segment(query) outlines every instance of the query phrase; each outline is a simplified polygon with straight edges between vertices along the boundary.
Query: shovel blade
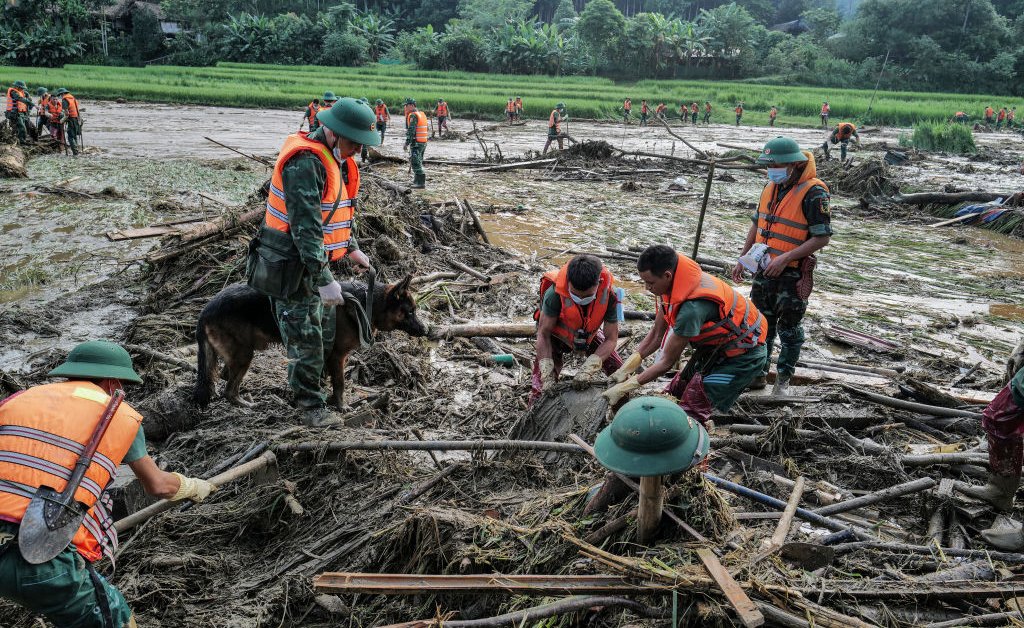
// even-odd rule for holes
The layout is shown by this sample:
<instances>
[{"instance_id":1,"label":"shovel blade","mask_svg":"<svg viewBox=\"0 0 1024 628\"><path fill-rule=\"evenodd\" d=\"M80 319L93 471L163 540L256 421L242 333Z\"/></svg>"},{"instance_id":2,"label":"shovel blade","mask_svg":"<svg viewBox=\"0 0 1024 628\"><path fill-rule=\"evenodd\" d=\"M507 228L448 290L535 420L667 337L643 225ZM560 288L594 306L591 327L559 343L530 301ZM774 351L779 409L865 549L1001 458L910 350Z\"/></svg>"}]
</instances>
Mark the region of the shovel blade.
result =
<instances>
[{"instance_id":1,"label":"shovel blade","mask_svg":"<svg viewBox=\"0 0 1024 628\"><path fill-rule=\"evenodd\" d=\"M72 500L70 504L63 503L62 496L50 487L40 487L29 503L19 527L18 546L23 558L30 564L40 564L50 561L68 547L81 524L86 511L81 504Z\"/></svg>"}]
</instances>

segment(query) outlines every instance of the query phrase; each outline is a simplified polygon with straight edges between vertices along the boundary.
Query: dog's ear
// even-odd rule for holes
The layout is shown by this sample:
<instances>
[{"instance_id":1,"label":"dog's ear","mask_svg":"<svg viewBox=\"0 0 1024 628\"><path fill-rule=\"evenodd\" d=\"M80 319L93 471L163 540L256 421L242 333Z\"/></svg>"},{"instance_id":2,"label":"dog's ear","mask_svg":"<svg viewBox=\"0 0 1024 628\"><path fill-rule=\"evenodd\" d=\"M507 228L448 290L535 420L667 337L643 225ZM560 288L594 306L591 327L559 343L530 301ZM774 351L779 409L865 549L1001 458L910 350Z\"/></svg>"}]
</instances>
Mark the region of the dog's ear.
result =
<instances>
[{"instance_id":1,"label":"dog's ear","mask_svg":"<svg viewBox=\"0 0 1024 628\"><path fill-rule=\"evenodd\" d=\"M395 294L403 294L408 293L411 285L411 281L414 275L408 274L395 286L394 291Z\"/></svg>"}]
</instances>

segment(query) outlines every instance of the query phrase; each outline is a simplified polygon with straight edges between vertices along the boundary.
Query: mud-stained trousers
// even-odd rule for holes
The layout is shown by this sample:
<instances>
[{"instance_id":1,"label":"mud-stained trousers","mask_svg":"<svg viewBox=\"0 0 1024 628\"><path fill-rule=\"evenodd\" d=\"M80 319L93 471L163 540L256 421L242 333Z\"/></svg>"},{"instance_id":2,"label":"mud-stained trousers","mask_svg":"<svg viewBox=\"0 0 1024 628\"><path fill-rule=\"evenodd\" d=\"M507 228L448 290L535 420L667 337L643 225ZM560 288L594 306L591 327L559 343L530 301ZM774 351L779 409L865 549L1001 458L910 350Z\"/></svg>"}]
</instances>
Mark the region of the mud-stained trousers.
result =
<instances>
[{"instance_id":1,"label":"mud-stained trousers","mask_svg":"<svg viewBox=\"0 0 1024 628\"><path fill-rule=\"evenodd\" d=\"M982 426L986 433L988 441L990 469L993 474L1005 476L1020 476L1024 454L1024 388L1024 368L1022 368L989 404L983 411Z\"/></svg>"},{"instance_id":2,"label":"mud-stained trousers","mask_svg":"<svg viewBox=\"0 0 1024 628\"><path fill-rule=\"evenodd\" d=\"M333 346L336 330L336 308L324 306L318 294L289 299L272 299L275 314L288 357L288 382L295 396L296 406L302 409L325 407L327 395L323 385L326 360Z\"/></svg>"},{"instance_id":3,"label":"mud-stained trousers","mask_svg":"<svg viewBox=\"0 0 1024 628\"><path fill-rule=\"evenodd\" d=\"M571 351L561 340L551 336L552 358L554 364L554 375L557 380L564 365L564 354ZM542 383L539 364L539 360L535 357L533 362L532 385L529 401L530 407L542 394ZM617 351L613 351L602 364L602 369L605 374L610 376L622 366L623 360ZM589 356L596 352L597 348L604 342L605 338L603 331L599 330L591 344L587 348L586 355Z\"/></svg>"},{"instance_id":4,"label":"mud-stained trousers","mask_svg":"<svg viewBox=\"0 0 1024 628\"><path fill-rule=\"evenodd\" d=\"M796 286L801 277L800 271L794 268L787 268L780 276L773 279L767 278L760 273L754 276L751 289L750 298L758 310L765 316L768 325L767 332L766 358L764 364L762 374L768 375L774 341L777 332L779 338L780 352L777 364L777 374L791 376L795 371L805 337L802 320L807 308L807 302L798 296Z\"/></svg>"},{"instance_id":5,"label":"mud-stained trousers","mask_svg":"<svg viewBox=\"0 0 1024 628\"><path fill-rule=\"evenodd\" d=\"M757 376L761 375L767 347L760 345L739 356L721 358L710 350L698 350L682 370L681 369L663 391L679 399L678 405L686 411L688 416L695 418L706 424L715 408L725 413L740 395Z\"/></svg>"}]
</instances>

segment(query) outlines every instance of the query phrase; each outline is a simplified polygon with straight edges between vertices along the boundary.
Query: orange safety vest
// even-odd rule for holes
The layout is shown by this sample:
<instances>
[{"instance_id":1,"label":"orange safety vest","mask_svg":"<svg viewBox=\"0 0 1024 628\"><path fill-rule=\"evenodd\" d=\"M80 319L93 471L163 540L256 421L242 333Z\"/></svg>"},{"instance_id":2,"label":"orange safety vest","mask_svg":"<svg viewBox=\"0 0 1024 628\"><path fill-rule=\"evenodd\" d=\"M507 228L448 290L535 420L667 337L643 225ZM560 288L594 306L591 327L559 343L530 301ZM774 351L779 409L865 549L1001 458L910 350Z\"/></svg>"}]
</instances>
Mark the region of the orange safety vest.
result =
<instances>
[{"instance_id":1,"label":"orange safety vest","mask_svg":"<svg viewBox=\"0 0 1024 628\"><path fill-rule=\"evenodd\" d=\"M711 112L712 108L713 107L709 104L705 104L705 112Z\"/></svg>"},{"instance_id":2,"label":"orange safety vest","mask_svg":"<svg viewBox=\"0 0 1024 628\"><path fill-rule=\"evenodd\" d=\"M777 109L773 107L772 109L771 107L769 114L771 119L777 117Z\"/></svg>"},{"instance_id":3,"label":"orange safety vest","mask_svg":"<svg viewBox=\"0 0 1024 628\"><path fill-rule=\"evenodd\" d=\"M656 113L662 113L666 110L666 106L663 104L659 104L656 108Z\"/></svg>"},{"instance_id":4,"label":"orange safety vest","mask_svg":"<svg viewBox=\"0 0 1024 628\"><path fill-rule=\"evenodd\" d=\"M422 111L412 111L409 116L411 123L416 125L415 138L415 142L423 144L427 143L429 134L428 123L426 116Z\"/></svg>"},{"instance_id":5,"label":"orange safety vest","mask_svg":"<svg viewBox=\"0 0 1024 628\"><path fill-rule=\"evenodd\" d=\"M821 115L826 115L830 113L830 107L827 105L823 105L821 109Z\"/></svg>"},{"instance_id":6,"label":"orange safety vest","mask_svg":"<svg viewBox=\"0 0 1024 628\"><path fill-rule=\"evenodd\" d=\"M51 94L44 94L40 99L37 104L37 117L45 117L47 114L51 98Z\"/></svg>"},{"instance_id":7,"label":"orange safety vest","mask_svg":"<svg viewBox=\"0 0 1024 628\"><path fill-rule=\"evenodd\" d=\"M62 105L61 100L55 97L51 97L47 104L47 112L51 123L59 123L59 119L62 112Z\"/></svg>"},{"instance_id":8,"label":"orange safety vest","mask_svg":"<svg viewBox=\"0 0 1024 628\"><path fill-rule=\"evenodd\" d=\"M1001 109L998 114L998 120L1004 120L1006 116L1006 111L1005 109Z\"/></svg>"},{"instance_id":9,"label":"orange safety vest","mask_svg":"<svg viewBox=\"0 0 1024 628\"><path fill-rule=\"evenodd\" d=\"M343 174L343 178L345 185L348 198L352 200L353 206L357 206L357 201L360 184L360 172L357 163L353 157L347 157L345 164L345 171Z\"/></svg>"},{"instance_id":10,"label":"orange safety vest","mask_svg":"<svg viewBox=\"0 0 1024 628\"><path fill-rule=\"evenodd\" d=\"M628 99L624 101L623 106L624 110L628 111L631 110L631 101Z\"/></svg>"},{"instance_id":11,"label":"orange safety vest","mask_svg":"<svg viewBox=\"0 0 1024 628\"><path fill-rule=\"evenodd\" d=\"M68 117L70 118L77 119L79 116L78 104L74 96L69 93L63 94L63 99L68 101Z\"/></svg>"},{"instance_id":12,"label":"orange safety vest","mask_svg":"<svg viewBox=\"0 0 1024 628\"><path fill-rule=\"evenodd\" d=\"M574 347L577 330L584 330L587 335L587 344L591 343L602 326L609 306L614 282L614 278L606 268L602 268L595 300L589 306L580 306L573 301L570 294L567 275L568 263L556 271L552 270L543 275L540 282L540 298L542 302L546 291L553 286L561 301L561 308L558 320L552 333L569 347ZM535 310L534 319L539 320L541 309Z\"/></svg>"},{"instance_id":13,"label":"orange safety vest","mask_svg":"<svg viewBox=\"0 0 1024 628\"><path fill-rule=\"evenodd\" d=\"M319 142L308 139L308 133L301 132L287 137L275 164L266 206L264 221L267 227L286 233L291 232L285 200L283 177L284 166L295 155L303 151L312 152L322 163L326 171L327 179L321 198L324 246L330 261L340 260L346 255L351 236L355 205L354 197L350 195L348 186L343 185L339 164L326 146ZM349 164L350 186L353 161ZM338 204L335 212L334 207L336 200ZM327 222L333 210L333 217Z\"/></svg>"},{"instance_id":14,"label":"orange safety vest","mask_svg":"<svg viewBox=\"0 0 1024 628\"><path fill-rule=\"evenodd\" d=\"M641 112L645 114L649 113L649 108L648 104L644 102L641 106Z\"/></svg>"},{"instance_id":15,"label":"orange safety vest","mask_svg":"<svg viewBox=\"0 0 1024 628\"><path fill-rule=\"evenodd\" d=\"M742 107L743 106L737 106L734 111L738 115L742 114L744 110Z\"/></svg>"},{"instance_id":16,"label":"orange safety vest","mask_svg":"<svg viewBox=\"0 0 1024 628\"><path fill-rule=\"evenodd\" d=\"M522 108L522 99L518 97L515 101L515 106L517 110L521 110Z\"/></svg>"},{"instance_id":17,"label":"orange safety vest","mask_svg":"<svg viewBox=\"0 0 1024 628\"><path fill-rule=\"evenodd\" d=\"M447 117L449 112L448 107L446 103L441 103L437 106L436 115L439 116L443 116Z\"/></svg>"},{"instance_id":18,"label":"orange safety vest","mask_svg":"<svg viewBox=\"0 0 1024 628\"><path fill-rule=\"evenodd\" d=\"M856 130L855 124L850 123L840 123L836 129L836 136L838 140L847 140L852 137Z\"/></svg>"},{"instance_id":19,"label":"orange safety vest","mask_svg":"<svg viewBox=\"0 0 1024 628\"><path fill-rule=\"evenodd\" d=\"M991 107L987 107L984 113L985 117L991 117L994 115L994 111Z\"/></svg>"},{"instance_id":20,"label":"orange safety vest","mask_svg":"<svg viewBox=\"0 0 1024 628\"><path fill-rule=\"evenodd\" d=\"M954 117L966 117L967 114L961 111L959 111L955 113Z\"/></svg>"},{"instance_id":21,"label":"orange safety vest","mask_svg":"<svg viewBox=\"0 0 1024 628\"><path fill-rule=\"evenodd\" d=\"M311 101L307 107L307 119L310 126L311 127L315 126L316 122L316 113L320 110L320 106Z\"/></svg>"},{"instance_id":22,"label":"orange safety vest","mask_svg":"<svg viewBox=\"0 0 1024 628\"><path fill-rule=\"evenodd\" d=\"M26 96L25 91L15 87L11 87L7 89L6 98L6 113L15 110L19 113L23 113L28 111L27 105L21 101L15 101L13 98L13 94L23 98Z\"/></svg>"},{"instance_id":23,"label":"orange safety vest","mask_svg":"<svg viewBox=\"0 0 1024 628\"><path fill-rule=\"evenodd\" d=\"M515 110L515 103L511 100L509 100L506 106L506 111L509 112L514 112Z\"/></svg>"},{"instance_id":24,"label":"orange safety vest","mask_svg":"<svg viewBox=\"0 0 1024 628\"><path fill-rule=\"evenodd\" d=\"M375 110L376 118L377 122L387 122L389 119L389 114L387 106L383 104L375 106Z\"/></svg>"},{"instance_id":25,"label":"orange safety vest","mask_svg":"<svg viewBox=\"0 0 1024 628\"><path fill-rule=\"evenodd\" d=\"M560 116L557 109L553 109L549 117L549 128L554 128L556 133L558 133L560 129Z\"/></svg>"},{"instance_id":26,"label":"orange safety vest","mask_svg":"<svg viewBox=\"0 0 1024 628\"><path fill-rule=\"evenodd\" d=\"M1007 118L1010 120L1014 120L1015 118L1015 112L1016 111L1012 110L1008 112L1007 113Z\"/></svg>"},{"instance_id":27,"label":"orange safety vest","mask_svg":"<svg viewBox=\"0 0 1024 628\"><path fill-rule=\"evenodd\" d=\"M697 104L696 103L692 103L690 109L692 114L693 113L698 113L699 108Z\"/></svg>"},{"instance_id":28,"label":"orange safety vest","mask_svg":"<svg viewBox=\"0 0 1024 628\"><path fill-rule=\"evenodd\" d=\"M779 201L775 200L778 189L776 184L769 182L762 191L759 204L756 242L766 244L771 254L778 255L794 250L810 238L809 230L803 210L803 199L813 186L821 186L828 192L828 186L816 176L816 166L812 155L806 151L802 151L809 158L799 182ZM789 267L798 267L799 261L791 261Z\"/></svg>"},{"instance_id":29,"label":"orange safety vest","mask_svg":"<svg viewBox=\"0 0 1024 628\"><path fill-rule=\"evenodd\" d=\"M717 347L727 357L735 357L766 342L767 336L767 323L765 319L753 304L725 282L701 270L700 266L690 258L680 254L675 270L672 288L669 293L662 295L659 304L662 314L668 325L666 336L672 332L681 305L688 300L703 299L712 301L719 306L719 320L704 322L699 335L686 339L695 347Z\"/></svg>"},{"instance_id":30,"label":"orange safety vest","mask_svg":"<svg viewBox=\"0 0 1024 628\"><path fill-rule=\"evenodd\" d=\"M79 456L85 449L111 398L98 385L84 381L68 381L32 387L10 397L0 404L0 519L20 523L31 499L40 485L62 491L73 473ZM110 514L111 502L104 492L117 473L117 468L128 451L138 432L143 417L126 403L121 403L106 431L74 497L90 509L71 541L82 556L93 563L106 555L112 559L117 546L117 537Z\"/></svg>"}]
</instances>

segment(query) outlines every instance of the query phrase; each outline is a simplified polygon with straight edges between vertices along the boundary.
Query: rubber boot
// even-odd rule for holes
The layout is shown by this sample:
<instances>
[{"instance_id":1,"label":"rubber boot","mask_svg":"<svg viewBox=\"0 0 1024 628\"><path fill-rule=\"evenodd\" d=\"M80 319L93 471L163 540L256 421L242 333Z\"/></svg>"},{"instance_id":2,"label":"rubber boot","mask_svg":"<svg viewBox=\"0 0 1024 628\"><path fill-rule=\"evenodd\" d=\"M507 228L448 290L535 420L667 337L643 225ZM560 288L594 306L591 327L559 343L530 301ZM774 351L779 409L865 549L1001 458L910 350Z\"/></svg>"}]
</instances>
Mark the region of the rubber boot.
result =
<instances>
[{"instance_id":1,"label":"rubber boot","mask_svg":"<svg viewBox=\"0 0 1024 628\"><path fill-rule=\"evenodd\" d=\"M791 376L787 374L777 374L776 380L773 388L772 395L775 397L782 397L787 395L790 383Z\"/></svg>"},{"instance_id":2,"label":"rubber boot","mask_svg":"<svg viewBox=\"0 0 1024 628\"><path fill-rule=\"evenodd\" d=\"M308 427L320 427L334 416L332 412L324 406L317 407L305 409L302 413L301 418L303 424Z\"/></svg>"},{"instance_id":3,"label":"rubber boot","mask_svg":"<svg viewBox=\"0 0 1024 628\"><path fill-rule=\"evenodd\" d=\"M763 375L755 377L747 387L748 390L763 390L767 385L767 378Z\"/></svg>"},{"instance_id":4,"label":"rubber boot","mask_svg":"<svg viewBox=\"0 0 1024 628\"><path fill-rule=\"evenodd\" d=\"M987 543L998 549L1005 551L1018 551L1024 548L1024 531L1021 523L1005 515L999 515L993 523L992 527L981 531L981 535Z\"/></svg>"},{"instance_id":5,"label":"rubber boot","mask_svg":"<svg viewBox=\"0 0 1024 628\"><path fill-rule=\"evenodd\" d=\"M425 174L415 174L413 183L411 187L414 189L425 189Z\"/></svg>"},{"instance_id":6,"label":"rubber boot","mask_svg":"<svg viewBox=\"0 0 1024 628\"><path fill-rule=\"evenodd\" d=\"M958 487L961 493L990 503L998 510L1006 512L1012 509L1015 494L1021 478L1021 466L1024 459L1024 440L1019 434L1006 439L997 438L990 434L988 438L990 473L987 484L980 487L966 486Z\"/></svg>"}]
</instances>

